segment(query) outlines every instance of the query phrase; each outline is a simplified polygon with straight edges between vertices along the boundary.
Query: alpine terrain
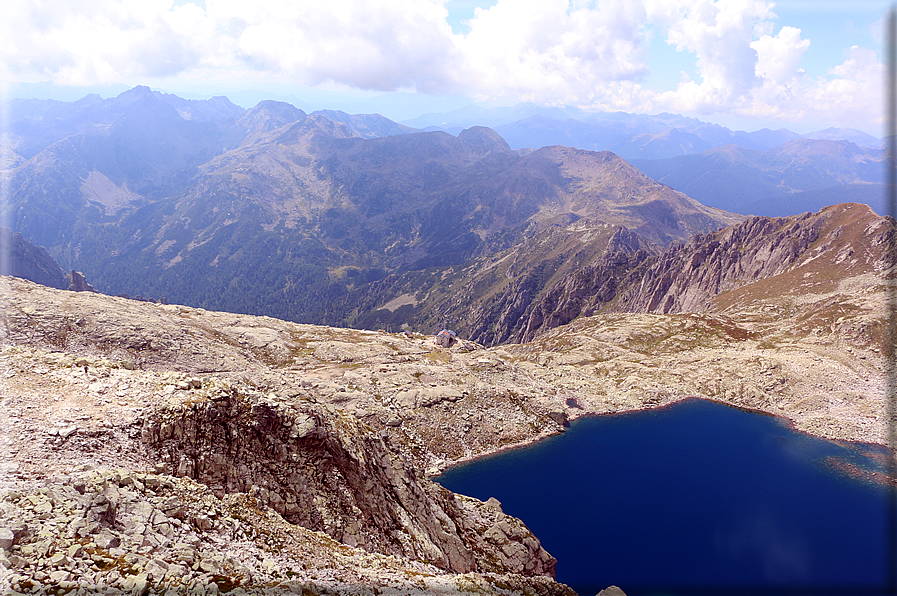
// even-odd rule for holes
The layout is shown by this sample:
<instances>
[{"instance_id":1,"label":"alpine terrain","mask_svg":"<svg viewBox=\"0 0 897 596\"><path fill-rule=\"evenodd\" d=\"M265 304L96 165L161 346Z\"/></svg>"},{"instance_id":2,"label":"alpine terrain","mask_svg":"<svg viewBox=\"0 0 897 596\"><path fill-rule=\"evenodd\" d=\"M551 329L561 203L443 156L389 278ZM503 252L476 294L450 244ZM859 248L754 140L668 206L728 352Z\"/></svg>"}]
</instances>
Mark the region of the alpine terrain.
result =
<instances>
[{"instance_id":1,"label":"alpine terrain","mask_svg":"<svg viewBox=\"0 0 897 596\"><path fill-rule=\"evenodd\" d=\"M457 133L411 131L375 115L307 114L286 103L265 102L245 111L223 98L195 102L137 87L111 100L91 95L75 103L13 100L3 175L9 198L3 205L0 335L0 585L2 593L457 594L573 595L553 577L559 563L522 521L503 513L501 502L455 495L429 478L449 465L558 434L576 417L659 407L693 396L777 416L802 431L831 439L885 444L888 436L887 378L892 357L886 304L894 275L895 222L862 204L845 202L787 217L742 216L707 206L650 178L614 153L557 146L515 151L492 129L472 126ZM838 144L857 159L836 183L861 178L878 156ZM726 149L706 158L750 155L772 172L779 158ZM835 142L790 139L776 155ZM897 479L852 468L843 471L871 482L897 483ZM436 344L433 336L447 326L459 339Z\"/></svg>"}]
</instances>

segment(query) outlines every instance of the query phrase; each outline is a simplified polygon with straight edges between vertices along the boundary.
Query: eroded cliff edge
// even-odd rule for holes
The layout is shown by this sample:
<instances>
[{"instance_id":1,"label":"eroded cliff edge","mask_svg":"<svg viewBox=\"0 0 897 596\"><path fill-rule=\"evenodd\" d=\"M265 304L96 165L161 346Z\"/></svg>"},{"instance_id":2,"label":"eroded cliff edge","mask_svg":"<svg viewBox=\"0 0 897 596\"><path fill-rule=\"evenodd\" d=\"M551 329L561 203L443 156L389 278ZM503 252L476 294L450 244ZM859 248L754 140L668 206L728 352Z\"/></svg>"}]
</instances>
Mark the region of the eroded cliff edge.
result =
<instances>
[{"instance_id":1,"label":"eroded cliff edge","mask_svg":"<svg viewBox=\"0 0 897 596\"><path fill-rule=\"evenodd\" d=\"M503 513L500 504L455 495L428 479L403 442L394 442L389 432L366 423L358 411L342 409L294 366L303 345L343 332L321 327L295 326L271 319L238 316L222 325L214 314L131 301L122 298L58 291L13 278L2 278L4 296L0 418L4 451L0 459L0 579L2 590L29 591L39 586L103 591L226 590L372 594L391 587L407 593L456 593L472 589L490 593L568 594L568 588L553 581L555 561L522 522ZM215 363L216 373L199 372Z\"/></svg>"},{"instance_id":2,"label":"eroded cliff edge","mask_svg":"<svg viewBox=\"0 0 897 596\"><path fill-rule=\"evenodd\" d=\"M555 561L519 521L472 499L462 499L421 475L410 462L390 446L388 436L375 433L350 414L303 400L281 403L249 390L217 385L209 392L195 391L187 401L151 410L144 418L141 437L150 455L172 475L194 479L217 493L247 493L291 523L325 533L344 544L370 551L423 561L452 572L508 572L529 576L537 575L554 576Z\"/></svg>"}]
</instances>

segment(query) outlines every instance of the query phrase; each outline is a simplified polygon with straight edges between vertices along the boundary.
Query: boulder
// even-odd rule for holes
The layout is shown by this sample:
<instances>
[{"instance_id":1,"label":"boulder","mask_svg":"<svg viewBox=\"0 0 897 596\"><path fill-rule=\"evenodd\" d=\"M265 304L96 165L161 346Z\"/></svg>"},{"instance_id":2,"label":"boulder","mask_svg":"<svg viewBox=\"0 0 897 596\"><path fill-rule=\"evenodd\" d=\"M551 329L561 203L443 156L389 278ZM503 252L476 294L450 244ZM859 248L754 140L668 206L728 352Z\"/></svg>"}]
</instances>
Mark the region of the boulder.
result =
<instances>
[{"instance_id":1,"label":"boulder","mask_svg":"<svg viewBox=\"0 0 897 596\"><path fill-rule=\"evenodd\" d=\"M12 530L8 528L0 528L0 548L4 551L9 552L15 542L15 538L14 534Z\"/></svg>"}]
</instances>

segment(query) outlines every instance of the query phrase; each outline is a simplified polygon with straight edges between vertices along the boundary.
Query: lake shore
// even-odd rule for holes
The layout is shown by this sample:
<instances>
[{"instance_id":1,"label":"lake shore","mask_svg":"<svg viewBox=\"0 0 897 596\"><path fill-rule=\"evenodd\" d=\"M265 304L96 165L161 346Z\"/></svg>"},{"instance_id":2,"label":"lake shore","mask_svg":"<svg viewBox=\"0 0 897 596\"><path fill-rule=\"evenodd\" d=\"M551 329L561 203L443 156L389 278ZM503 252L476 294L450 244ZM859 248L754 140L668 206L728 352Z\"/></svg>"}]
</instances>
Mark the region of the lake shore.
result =
<instances>
[{"instance_id":1,"label":"lake shore","mask_svg":"<svg viewBox=\"0 0 897 596\"><path fill-rule=\"evenodd\" d=\"M535 448L530 455L488 459L447 471L439 482L451 490L480 499L496 497L507 511L524 520L551 553L566 564L557 577L583 594L594 594L593 588L612 582L632 594L664 593L657 587L703 587L700 593L729 592L737 586L796 589L812 582L858 586L880 575L885 564L882 516L890 495L873 477L854 473L865 465L849 445L818 438L785 425L780 418L734 408L715 400L694 399L625 416L581 417L566 439ZM783 562L780 553L789 553L793 574L769 574L770 564ZM848 534L863 542L867 550L859 558ZM774 538L780 551L768 548Z\"/></svg>"},{"instance_id":2,"label":"lake shore","mask_svg":"<svg viewBox=\"0 0 897 596\"><path fill-rule=\"evenodd\" d=\"M867 445L890 450L891 456L897 458L897 446L890 448L884 443L828 435L803 429L797 422L780 411L734 404L715 398L693 395L679 397L663 403L614 411L590 411L579 406L578 402L566 412L568 424L586 418L623 415L652 410L664 410L689 399L696 399L719 404L748 413L773 417L788 429L814 437L831 441L847 443L858 446ZM512 444L504 445L494 450L464 457L435 466L436 471L428 470L427 476L437 478L447 469L475 461L482 460L515 450L525 449L545 440L563 434L565 429L552 432L546 432ZM889 484L897 486L897 474L876 473L843 463L837 466L844 474L880 484Z\"/></svg>"}]
</instances>

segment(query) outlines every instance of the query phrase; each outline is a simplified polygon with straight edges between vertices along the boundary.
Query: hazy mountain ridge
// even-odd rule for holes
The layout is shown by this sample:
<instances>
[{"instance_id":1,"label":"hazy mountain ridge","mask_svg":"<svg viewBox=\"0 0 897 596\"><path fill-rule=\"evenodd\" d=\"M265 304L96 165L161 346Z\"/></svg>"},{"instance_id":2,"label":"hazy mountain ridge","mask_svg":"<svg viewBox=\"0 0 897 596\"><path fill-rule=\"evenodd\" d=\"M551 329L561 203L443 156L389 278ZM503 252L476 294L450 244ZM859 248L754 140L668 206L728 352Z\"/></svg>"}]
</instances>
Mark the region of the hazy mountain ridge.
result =
<instances>
[{"instance_id":1,"label":"hazy mountain ridge","mask_svg":"<svg viewBox=\"0 0 897 596\"><path fill-rule=\"evenodd\" d=\"M680 115L664 113L654 115L619 112L589 112L569 107L544 107L525 103L506 108L486 108L473 105L450 112L428 114L402 123L427 130L443 130L454 133L474 125L489 126L501 134L514 149L562 145L597 151L610 150L626 159L661 159L703 152L713 148L731 144L763 152L794 139L847 140L866 148L881 149L884 141L858 130L846 128L831 128L802 135L784 128L776 130L764 129L751 132L731 130L723 126Z\"/></svg>"},{"instance_id":2,"label":"hazy mountain ridge","mask_svg":"<svg viewBox=\"0 0 897 596\"><path fill-rule=\"evenodd\" d=\"M351 114L338 110L315 110L312 115L319 114L344 124L358 136L364 138L373 138L422 132L417 129L397 123L379 114Z\"/></svg>"},{"instance_id":3,"label":"hazy mountain ridge","mask_svg":"<svg viewBox=\"0 0 897 596\"><path fill-rule=\"evenodd\" d=\"M19 153L26 158L34 157L35 153L71 135L97 133L121 121L129 112L141 106L159 103L171 106L183 120L202 122L233 119L239 116L244 110L224 97L218 97L208 100L187 100L174 95L150 91L147 87L138 86L114 98L104 99L97 95L89 95L75 102L64 102L52 100L8 99L8 132L19 141Z\"/></svg>"},{"instance_id":4,"label":"hazy mountain ridge","mask_svg":"<svg viewBox=\"0 0 897 596\"><path fill-rule=\"evenodd\" d=\"M8 229L0 227L0 275L9 275L29 280L39 284L58 289L66 289L70 283L70 279L53 259L45 249L36 246L24 238L21 234L12 232Z\"/></svg>"},{"instance_id":5,"label":"hazy mountain ridge","mask_svg":"<svg viewBox=\"0 0 897 596\"><path fill-rule=\"evenodd\" d=\"M15 169L10 176L11 198L6 216L30 239L45 245L64 266L83 270L93 284L107 292L154 296L214 308L270 314L299 320L336 323L354 315L353 289L396 271L461 265L472 258L508 248L525 238L532 224L568 216L598 219L636 229L643 236L664 244L737 221L737 217L704 206L649 179L617 156L554 146L520 156L493 130L477 126L454 136L439 131L363 139L344 124L319 114L310 116L288 104L266 101L230 120L185 120L168 97L137 87L113 101L105 125L58 140Z\"/></svg>"},{"instance_id":6,"label":"hazy mountain ridge","mask_svg":"<svg viewBox=\"0 0 897 596\"><path fill-rule=\"evenodd\" d=\"M634 160L634 164L651 177L683 192L705 204L737 212L751 213L751 205L763 207L763 200L778 197L784 209L791 194L828 189L816 202L804 204L805 210L815 211L829 204L844 202L849 199L837 200L837 188L845 186L845 192L851 192L850 199L856 201L863 185L868 185L861 201L876 206L881 204L881 185L884 174L884 150L860 147L848 141L796 139L764 152L760 152L733 145L718 147L702 153L659 160Z\"/></svg>"},{"instance_id":7,"label":"hazy mountain ridge","mask_svg":"<svg viewBox=\"0 0 897 596\"><path fill-rule=\"evenodd\" d=\"M591 150L610 150L626 159L656 159L698 153L722 145L733 144L757 150L762 150L800 136L787 130L771 131L765 129L752 133L730 130L724 127L689 118L667 114L652 116L628 114L602 114L579 120L560 121L540 115L495 127L498 132L507 138L512 147L537 147L555 144L563 144Z\"/></svg>"},{"instance_id":8,"label":"hazy mountain ridge","mask_svg":"<svg viewBox=\"0 0 897 596\"><path fill-rule=\"evenodd\" d=\"M172 105L185 120L203 121L218 120L227 120L239 117L245 110L241 107L234 104L225 96L216 96L206 100L185 99L173 94L161 93L155 90L154 96Z\"/></svg>"},{"instance_id":9,"label":"hazy mountain ridge","mask_svg":"<svg viewBox=\"0 0 897 596\"><path fill-rule=\"evenodd\" d=\"M816 190L795 192L787 196L785 201L782 196L774 196L745 203L739 209L745 213L774 217L783 217L802 212L815 212L827 206L848 202L865 204L871 207L877 214L885 214L889 212L888 201L888 187L884 184L862 183L850 184Z\"/></svg>"}]
</instances>

